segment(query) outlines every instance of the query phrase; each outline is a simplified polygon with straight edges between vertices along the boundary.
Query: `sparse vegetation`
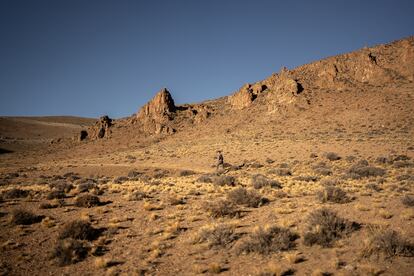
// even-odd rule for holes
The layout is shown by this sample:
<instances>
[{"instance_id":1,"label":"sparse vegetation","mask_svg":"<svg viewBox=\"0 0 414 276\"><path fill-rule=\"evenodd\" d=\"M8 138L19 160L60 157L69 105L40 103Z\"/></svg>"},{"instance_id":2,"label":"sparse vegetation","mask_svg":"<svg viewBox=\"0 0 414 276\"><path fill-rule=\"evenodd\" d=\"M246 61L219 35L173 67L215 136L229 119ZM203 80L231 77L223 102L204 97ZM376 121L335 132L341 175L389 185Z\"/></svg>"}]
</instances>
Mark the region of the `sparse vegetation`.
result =
<instances>
[{"instance_id":1,"label":"sparse vegetation","mask_svg":"<svg viewBox=\"0 0 414 276\"><path fill-rule=\"evenodd\" d=\"M393 230L380 227L370 227L369 230L369 237L364 246L362 253L362 257L367 257L376 256L377 258L381 257L389 258L397 256L412 257L414 256L414 244L410 242L399 234L399 233Z\"/></svg>"},{"instance_id":2,"label":"sparse vegetation","mask_svg":"<svg viewBox=\"0 0 414 276\"><path fill-rule=\"evenodd\" d=\"M11 214L11 218L10 222L15 225L28 225L41 222L44 217L45 216L42 216L36 215L31 212L25 210L19 209L15 209L17 210L13 210Z\"/></svg>"},{"instance_id":3,"label":"sparse vegetation","mask_svg":"<svg viewBox=\"0 0 414 276\"><path fill-rule=\"evenodd\" d=\"M52 199L62 199L66 197L66 195L64 191L65 190L56 190L49 192L49 194L47 195L47 199L51 200Z\"/></svg>"},{"instance_id":4,"label":"sparse vegetation","mask_svg":"<svg viewBox=\"0 0 414 276\"><path fill-rule=\"evenodd\" d=\"M206 242L209 247L225 247L237 240L239 236L235 232L235 226L228 224L213 224L215 225L204 226L199 230L194 242L199 243Z\"/></svg>"},{"instance_id":5,"label":"sparse vegetation","mask_svg":"<svg viewBox=\"0 0 414 276\"><path fill-rule=\"evenodd\" d=\"M338 217L336 213L325 208L323 208L312 212L307 219L307 228L304 234L304 245L310 246L316 244L320 245L324 247L331 247L333 242L341 238L358 229L359 229L359 225L357 223L349 221L340 217Z\"/></svg>"},{"instance_id":6,"label":"sparse vegetation","mask_svg":"<svg viewBox=\"0 0 414 276\"><path fill-rule=\"evenodd\" d=\"M279 176L291 176L292 174L291 170L288 168L274 168L276 169L272 169L268 171L268 173L273 174L275 174Z\"/></svg>"},{"instance_id":7,"label":"sparse vegetation","mask_svg":"<svg viewBox=\"0 0 414 276\"><path fill-rule=\"evenodd\" d=\"M190 170L181 170L178 175L181 177L183 177L193 175L195 174L195 172Z\"/></svg>"},{"instance_id":8,"label":"sparse vegetation","mask_svg":"<svg viewBox=\"0 0 414 276\"><path fill-rule=\"evenodd\" d=\"M310 182L315 182L319 179L318 178L317 176L309 175L299 175L301 176L297 176L293 178L293 179L297 181Z\"/></svg>"},{"instance_id":9,"label":"sparse vegetation","mask_svg":"<svg viewBox=\"0 0 414 276\"><path fill-rule=\"evenodd\" d=\"M58 262L61 266L73 264L79 262L83 260L87 257L89 248L85 242L78 240L69 238L67 239L57 241L57 244L52 255L53 257L58 259Z\"/></svg>"},{"instance_id":10,"label":"sparse vegetation","mask_svg":"<svg viewBox=\"0 0 414 276\"><path fill-rule=\"evenodd\" d=\"M130 201L139 201L150 197L147 194L141 191L134 191L132 192L127 195L127 199Z\"/></svg>"},{"instance_id":11,"label":"sparse vegetation","mask_svg":"<svg viewBox=\"0 0 414 276\"><path fill-rule=\"evenodd\" d=\"M211 201L205 204L205 207L211 217L215 218L226 217L239 217L241 213L240 212L235 204L230 201L221 199L216 201Z\"/></svg>"},{"instance_id":12,"label":"sparse vegetation","mask_svg":"<svg viewBox=\"0 0 414 276\"><path fill-rule=\"evenodd\" d=\"M332 161L336 161L341 159L341 157L336 153L332 152L328 152L328 154L327 152L325 156L328 160Z\"/></svg>"},{"instance_id":13,"label":"sparse vegetation","mask_svg":"<svg viewBox=\"0 0 414 276\"><path fill-rule=\"evenodd\" d=\"M195 181L199 182L204 183L213 183L213 176L208 174L204 174L206 175L202 175Z\"/></svg>"},{"instance_id":14,"label":"sparse vegetation","mask_svg":"<svg viewBox=\"0 0 414 276\"><path fill-rule=\"evenodd\" d=\"M248 190L244 188L240 187L239 187L227 193L227 196L228 200L236 204L243 205L250 207L256 208L268 202L268 200L260 195L260 194L253 190Z\"/></svg>"},{"instance_id":15,"label":"sparse vegetation","mask_svg":"<svg viewBox=\"0 0 414 276\"><path fill-rule=\"evenodd\" d=\"M59 207L55 204L47 203L41 203L39 207L41 209L51 209Z\"/></svg>"},{"instance_id":16,"label":"sparse vegetation","mask_svg":"<svg viewBox=\"0 0 414 276\"><path fill-rule=\"evenodd\" d=\"M327 177L329 178L324 178L320 181L320 185L323 186L336 186L340 184L341 184L342 181L338 178L334 177Z\"/></svg>"},{"instance_id":17,"label":"sparse vegetation","mask_svg":"<svg viewBox=\"0 0 414 276\"><path fill-rule=\"evenodd\" d=\"M374 191L379 192L382 190L384 190L376 183L371 182L371 183L366 184L365 188L366 186L366 188Z\"/></svg>"},{"instance_id":18,"label":"sparse vegetation","mask_svg":"<svg viewBox=\"0 0 414 276\"><path fill-rule=\"evenodd\" d=\"M265 227L266 228L259 227L252 232L246 239L242 240L237 249L237 253L257 253L265 255L277 252L284 251L292 249L296 247L295 241L299 236L288 229L275 226Z\"/></svg>"},{"instance_id":19,"label":"sparse vegetation","mask_svg":"<svg viewBox=\"0 0 414 276\"><path fill-rule=\"evenodd\" d=\"M270 179L265 176L260 174L256 174L251 177L251 182L252 186L256 189L260 189L264 187L277 188L282 188L282 187L281 183L275 180Z\"/></svg>"},{"instance_id":20,"label":"sparse vegetation","mask_svg":"<svg viewBox=\"0 0 414 276\"><path fill-rule=\"evenodd\" d=\"M95 183L90 181L86 181L88 182L85 182L78 184L77 189L79 193L83 193L88 192L91 190L96 188L97 187Z\"/></svg>"},{"instance_id":21,"label":"sparse vegetation","mask_svg":"<svg viewBox=\"0 0 414 276\"><path fill-rule=\"evenodd\" d=\"M345 191L338 187L330 186L326 186L321 190L316 193L318 200L323 203L327 202L340 203L345 203L350 202L350 199Z\"/></svg>"},{"instance_id":22,"label":"sparse vegetation","mask_svg":"<svg viewBox=\"0 0 414 276\"><path fill-rule=\"evenodd\" d=\"M94 240L98 238L102 232L102 230L101 229L97 229L91 226L89 222L81 220L76 220L71 222L70 222L65 225L59 235L59 239L61 240L69 238L79 240L86 240L90 241Z\"/></svg>"},{"instance_id":23,"label":"sparse vegetation","mask_svg":"<svg viewBox=\"0 0 414 276\"><path fill-rule=\"evenodd\" d=\"M401 202L406 206L410 207L414 207L414 196L408 195L406 195L402 197Z\"/></svg>"},{"instance_id":24,"label":"sparse vegetation","mask_svg":"<svg viewBox=\"0 0 414 276\"><path fill-rule=\"evenodd\" d=\"M75 201L75 206L80 207L91 208L89 207L99 206L101 203L99 197L98 197L94 195L86 194L87 195L82 195L77 197Z\"/></svg>"},{"instance_id":25,"label":"sparse vegetation","mask_svg":"<svg viewBox=\"0 0 414 276\"><path fill-rule=\"evenodd\" d=\"M384 169L377 167L364 165L362 164L356 164L349 168L347 175L346 173L346 178L358 179L366 177L371 177L384 176L386 172Z\"/></svg>"},{"instance_id":26,"label":"sparse vegetation","mask_svg":"<svg viewBox=\"0 0 414 276\"><path fill-rule=\"evenodd\" d=\"M63 191L64 193L68 193L75 187L71 184L66 182L66 181L59 180L51 183L49 185L50 188L56 191Z\"/></svg>"},{"instance_id":27,"label":"sparse vegetation","mask_svg":"<svg viewBox=\"0 0 414 276\"><path fill-rule=\"evenodd\" d=\"M2 197L5 199L9 199L24 198L28 196L30 192L29 191L16 188L13 188L3 193Z\"/></svg>"},{"instance_id":28,"label":"sparse vegetation","mask_svg":"<svg viewBox=\"0 0 414 276\"><path fill-rule=\"evenodd\" d=\"M215 185L224 186L234 186L236 184L236 180L235 177L226 175L220 175L213 178L213 182Z\"/></svg>"}]
</instances>

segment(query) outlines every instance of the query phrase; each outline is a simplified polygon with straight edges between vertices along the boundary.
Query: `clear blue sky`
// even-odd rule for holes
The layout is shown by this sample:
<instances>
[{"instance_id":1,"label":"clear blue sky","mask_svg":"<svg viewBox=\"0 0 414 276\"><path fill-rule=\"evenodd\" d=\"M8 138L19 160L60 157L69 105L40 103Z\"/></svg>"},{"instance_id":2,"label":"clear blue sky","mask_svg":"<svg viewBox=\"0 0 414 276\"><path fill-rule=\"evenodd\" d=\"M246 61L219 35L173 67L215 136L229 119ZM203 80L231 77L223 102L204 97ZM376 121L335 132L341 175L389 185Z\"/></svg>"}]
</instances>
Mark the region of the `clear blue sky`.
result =
<instances>
[{"instance_id":1,"label":"clear blue sky","mask_svg":"<svg viewBox=\"0 0 414 276\"><path fill-rule=\"evenodd\" d=\"M244 1L208 0L176 1L80 0L0 0L0 115L71 115L95 117L105 114L115 118L132 115L162 87L168 87L177 103L197 102L230 94L246 83L263 79L284 66L291 68L329 56L409 36L414 34L414 1L381 0L375 1L348 0L340 1L294 1L258 0Z\"/></svg>"}]
</instances>

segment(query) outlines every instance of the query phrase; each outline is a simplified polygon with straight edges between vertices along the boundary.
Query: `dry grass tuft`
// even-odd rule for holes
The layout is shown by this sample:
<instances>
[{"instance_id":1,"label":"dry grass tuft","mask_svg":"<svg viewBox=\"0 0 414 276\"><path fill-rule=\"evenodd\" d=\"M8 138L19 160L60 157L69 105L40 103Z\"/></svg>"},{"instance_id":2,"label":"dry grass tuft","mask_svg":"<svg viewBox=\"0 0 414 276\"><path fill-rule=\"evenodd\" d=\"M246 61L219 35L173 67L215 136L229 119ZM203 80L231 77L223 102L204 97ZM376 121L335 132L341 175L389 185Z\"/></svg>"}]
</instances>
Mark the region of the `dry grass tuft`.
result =
<instances>
[{"instance_id":1,"label":"dry grass tuft","mask_svg":"<svg viewBox=\"0 0 414 276\"><path fill-rule=\"evenodd\" d=\"M350 202L350 198L347 195L345 191L340 188L331 186L327 186L322 190L321 190L316 193L317 197L318 200L323 203L327 202L340 203L345 203Z\"/></svg>"},{"instance_id":2,"label":"dry grass tuft","mask_svg":"<svg viewBox=\"0 0 414 276\"><path fill-rule=\"evenodd\" d=\"M60 266L66 265L73 264L83 260L87 257L89 248L85 242L68 238L70 239L59 240L53 252L52 257L57 258Z\"/></svg>"},{"instance_id":3,"label":"dry grass tuft","mask_svg":"<svg viewBox=\"0 0 414 276\"><path fill-rule=\"evenodd\" d=\"M51 191L47 196L47 199L51 200L52 199L62 199L66 197L65 191L61 190L53 190L55 191Z\"/></svg>"},{"instance_id":4,"label":"dry grass tuft","mask_svg":"<svg viewBox=\"0 0 414 276\"><path fill-rule=\"evenodd\" d=\"M404 205L409 207L413 207L414 205L414 196L406 195L403 197L402 197L401 201L403 204Z\"/></svg>"},{"instance_id":5,"label":"dry grass tuft","mask_svg":"<svg viewBox=\"0 0 414 276\"><path fill-rule=\"evenodd\" d=\"M31 212L25 210L17 209L18 210L13 210L11 214L11 218L10 222L15 225L30 225L32 224L41 222L44 217L45 216L42 216L36 215Z\"/></svg>"},{"instance_id":6,"label":"dry grass tuft","mask_svg":"<svg viewBox=\"0 0 414 276\"><path fill-rule=\"evenodd\" d=\"M307 219L307 229L304 234L304 245L310 246L316 244L320 245L324 247L331 247L333 242L341 238L358 229L359 229L359 225L357 223L349 221L340 217L338 217L336 213L325 208L322 208L311 213Z\"/></svg>"},{"instance_id":7,"label":"dry grass tuft","mask_svg":"<svg viewBox=\"0 0 414 276\"><path fill-rule=\"evenodd\" d=\"M101 205L101 203L99 199L99 197L93 195L87 194L86 195L82 195L77 197L75 201L75 206L79 207L83 207L88 208Z\"/></svg>"},{"instance_id":8,"label":"dry grass tuft","mask_svg":"<svg viewBox=\"0 0 414 276\"><path fill-rule=\"evenodd\" d=\"M126 196L128 201L139 201L150 197L145 193L141 191L134 191L130 193Z\"/></svg>"},{"instance_id":9,"label":"dry grass tuft","mask_svg":"<svg viewBox=\"0 0 414 276\"><path fill-rule=\"evenodd\" d=\"M277 252L284 251L292 249L296 247L295 241L298 237L298 235L292 232L287 228L283 228L274 226L263 228L259 227L252 232L246 239L242 240L236 250L238 254L245 253L250 253L269 254Z\"/></svg>"},{"instance_id":10,"label":"dry grass tuft","mask_svg":"<svg viewBox=\"0 0 414 276\"><path fill-rule=\"evenodd\" d=\"M217 176L212 179L213 183L213 184L221 186L234 186L236 184L236 180L235 177L226 175L220 175L218 176Z\"/></svg>"},{"instance_id":11,"label":"dry grass tuft","mask_svg":"<svg viewBox=\"0 0 414 276\"><path fill-rule=\"evenodd\" d=\"M328 160L332 161L336 161L341 159L341 157L337 154L333 152L329 152L325 154L325 156Z\"/></svg>"},{"instance_id":12,"label":"dry grass tuft","mask_svg":"<svg viewBox=\"0 0 414 276\"><path fill-rule=\"evenodd\" d=\"M256 174L251 177L251 184L255 189L259 189L264 187L279 188L279 189L283 187L282 186L281 183L275 180L270 179L265 176L260 174Z\"/></svg>"},{"instance_id":13,"label":"dry grass tuft","mask_svg":"<svg viewBox=\"0 0 414 276\"><path fill-rule=\"evenodd\" d=\"M102 229L97 229L91 226L92 225L88 222L80 220L75 220L65 225L61 231L58 238L62 240L68 238L76 239L81 240L86 240L90 241L94 240L98 238L102 232Z\"/></svg>"},{"instance_id":14,"label":"dry grass tuft","mask_svg":"<svg viewBox=\"0 0 414 276\"><path fill-rule=\"evenodd\" d=\"M29 191L16 188L13 188L3 193L2 197L5 199L10 199L23 198L27 197L30 193Z\"/></svg>"},{"instance_id":15,"label":"dry grass tuft","mask_svg":"<svg viewBox=\"0 0 414 276\"><path fill-rule=\"evenodd\" d=\"M225 247L227 246L239 238L239 237L235 232L235 226L227 224L215 224L210 226L205 226L200 229L194 241L196 243L202 243L206 242L209 247Z\"/></svg>"},{"instance_id":16,"label":"dry grass tuft","mask_svg":"<svg viewBox=\"0 0 414 276\"><path fill-rule=\"evenodd\" d=\"M346 173L346 178L358 179L366 177L371 177L384 176L386 172L384 169L377 167L366 165L362 163L358 163L349 168L347 174Z\"/></svg>"},{"instance_id":17,"label":"dry grass tuft","mask_svg":"<svg viewBox=\"0 0 414 276\"><path fill-rule=\"evenodd\" d=\"M244 188L240 187L239 187L227 193L227 196L228 200L236 204L242 205L255 208L259 207L268 202L268 200L260 195L260 194L253 190L248 190Z\"/></svg>"},{"instance_id":18,"label":"dry grass tuft","mask_svg":"<svg viewBox=\"0 0 414 276\"><path fill-rule=\"evenodd\" d=\"M211 217L215 218L226 217L240 217L240 212L235 204L230 201L221 199L220 200L207 202L205 205L205 207Z\"/></svg>"},{"instance_id":19,"label":"dry grass tuft","mask_svg":"<svg viewBox=\"0 0 414 276\"><path fill-rule=\"evenodd\" d=\"M376 256L378 259L381 255L386 258L391 258L396 256L413 257L414 255L414 244L410 242L395 231L390 229L386 229L382 227L369 227L369 237L366 241L364 247L362 251L362 256L367 257Z\"/></svg>"}]
</instances>

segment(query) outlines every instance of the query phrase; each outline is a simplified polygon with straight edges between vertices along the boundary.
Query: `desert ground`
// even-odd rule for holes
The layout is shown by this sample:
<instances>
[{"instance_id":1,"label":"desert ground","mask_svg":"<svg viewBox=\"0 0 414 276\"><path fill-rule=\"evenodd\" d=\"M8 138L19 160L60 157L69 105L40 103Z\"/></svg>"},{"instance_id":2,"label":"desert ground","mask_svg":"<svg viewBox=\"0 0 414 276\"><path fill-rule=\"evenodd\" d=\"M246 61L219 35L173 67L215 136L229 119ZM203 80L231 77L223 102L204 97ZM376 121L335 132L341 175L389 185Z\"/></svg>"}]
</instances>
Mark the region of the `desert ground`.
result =
<instances>
[{"instance_id":1,"label":"desert ground","mask_svg":"<svg viewBox=\"0 0 414 276\"><path fill-rule=\"evenodd\" d=\"M0 117L0 247L0 271L2 275L249 275L414 275L414 36L385 45L379 45L315 62L290 70L285 68L262 81L245 85L229 96L205 102L175 106L169 90L163 89L133 116L113 120L109 118L95 119L72 117ZM224 165L216 167L217 149L223 151Z\"/></svg>"}]
</instances>

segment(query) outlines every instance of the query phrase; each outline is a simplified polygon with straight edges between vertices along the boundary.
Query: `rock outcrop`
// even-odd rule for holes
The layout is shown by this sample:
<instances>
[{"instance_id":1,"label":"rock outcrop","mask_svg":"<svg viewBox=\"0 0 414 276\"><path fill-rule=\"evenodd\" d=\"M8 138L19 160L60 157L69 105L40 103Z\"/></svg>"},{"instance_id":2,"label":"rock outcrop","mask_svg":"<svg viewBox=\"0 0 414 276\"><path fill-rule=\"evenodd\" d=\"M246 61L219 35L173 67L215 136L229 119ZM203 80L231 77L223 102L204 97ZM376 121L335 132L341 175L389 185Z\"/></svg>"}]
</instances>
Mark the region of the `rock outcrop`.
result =
<instances>
[{"instance_id":1,"label":"rock outcrop","mask_svg":"<svg viewBox=\"0 0 414 276\"><path fill-rule=\"evenodd\" d=\"M243 109L251 105L251 104L254 100L256 96L254 94L252 88L250 84L246 84L242 87L235 93L228 98L228 101L234 109Z\"/></svg>"},{"instance_id":2,"label":"rock outcrop","mask_svg":"<svg viewBox=\"0 0 414 276\"><path fill-rule=\"evenodd\" d=\"M110 137L111 132L111 128L113 124L111 119L107 115L100 117L98 121L92 126L87 130L81 130L78 135L73 138L79 141L84 141L88 139L92 140L106 138Z\"/></svg>"},{"instance_id":3,"label":"rock outcrop","mask_svg":"<svg viewBox=\"0 0 414 276\"><path fill-rule=\"evenodd\" d=\"M171 95L167 89L163 88L162 90L157 93L153 99L152 99L140 109L136 116L136 120L141 123L144 131L151 134L171 134L175 132L175 130L171 125L170 127L170 122L173 118L176 108L174 101Z\"/></svg>"},{"instance_id":4,"label":"rock outcrop","mask_svg":"<svg viewBox=\"0 0 414 276\"><path fill-rule=\"evenodd\" d=\"M90 128L88 132L88 136L92 139L100 139L105 137L109 137L111 133L112 119L105 115L105 116L100 117L100 119L96 122L94 126Z\"/></svg>"},{"instance_id":5,"label":"rock outcrop","mask_svg":"<svg viewBox=\"0 0 414 276\"><path fill-rule=\"evenodd\" d=\"M137 115L137 118L142 119L149 119L147 118L155 119L158 121L171 119L171 115L176 109L174 101L171 95L167 89L163 88L157 93L153 99L152 99L140 109Z\"/></svg>"}]
</instances>

